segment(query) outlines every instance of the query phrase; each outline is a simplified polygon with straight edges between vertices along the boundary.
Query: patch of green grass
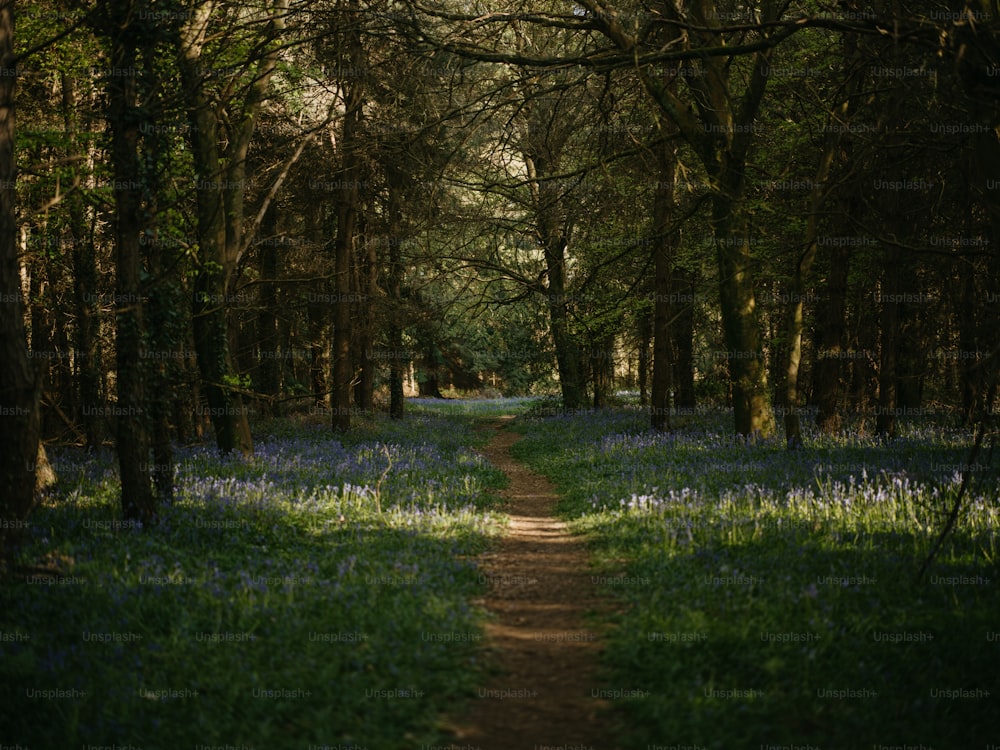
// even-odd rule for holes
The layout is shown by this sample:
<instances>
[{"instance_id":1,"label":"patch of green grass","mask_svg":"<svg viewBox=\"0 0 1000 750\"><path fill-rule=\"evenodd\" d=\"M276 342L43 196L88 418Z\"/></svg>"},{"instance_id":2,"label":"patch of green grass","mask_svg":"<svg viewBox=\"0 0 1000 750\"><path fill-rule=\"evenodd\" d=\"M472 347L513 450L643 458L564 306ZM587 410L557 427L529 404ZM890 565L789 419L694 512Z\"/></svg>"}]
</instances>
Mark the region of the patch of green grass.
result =
<instances>
[{"instance_id":1,"label":"patch of green grass","mask_svg":"<svg viewBox=\"0 0 1000 750\"><path fill-rule=\"evenodd\" d=\"M492 511L503 475L469 449L478 438L471 422L430 413L415 413L401 424L378 418L335 440L324 425L290 421L262 431L253 458L221 458L206 447L180 453L175 505L163 509L161 525L140 531L120 521L116 472L112 455L54 454L64 488L32 516L25 563L58 562L62 578L41 576L0 588L0 720L5 744L36 748L120 745L169 750L199 746L412 748L441 741L435 718L470 696L478 679L482 613L469 603L483 592L474 559L500 530L504 519Z\"/></svg>"},{"instance_id":2,"label":"patch of green grass","mask_svg":"<svg viewBox=\"0 0 1000 750\"><path fill-rule=\"evenodd\" d=\"M996 470L980 466L959 528L924 581L915 578L954 495L970 435L930 425L915 428L889 444L845 435L834 438L812 436L809 448L791 454L777 442L748 445L728 435L728 420L705 416L670 434L648 433L640 412L623 410L535 420L522 426L527 432L514 453L553 479L564 494L562 509L576 530L590 534L597 567L594 577L620 605L610 623L604 663L607 686L633 691L618 703L626 747L670 746L847 748L893 746L948 748L983 747L996 740L996 702L1000 693L1000 638L997 542L999 519Z\"/></svg>"}]
</instances>

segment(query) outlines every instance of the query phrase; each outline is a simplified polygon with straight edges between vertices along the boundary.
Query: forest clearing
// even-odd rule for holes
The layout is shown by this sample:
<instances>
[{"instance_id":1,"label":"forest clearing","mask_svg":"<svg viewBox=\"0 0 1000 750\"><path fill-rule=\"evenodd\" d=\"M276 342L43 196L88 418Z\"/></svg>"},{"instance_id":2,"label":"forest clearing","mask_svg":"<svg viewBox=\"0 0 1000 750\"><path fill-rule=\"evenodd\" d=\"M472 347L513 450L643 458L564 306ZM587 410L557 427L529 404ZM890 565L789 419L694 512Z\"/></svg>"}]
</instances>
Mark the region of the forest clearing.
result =
<instances>
[{"instance_id":1,"label":"forest clearing","mask_svg":"<svg viewBox=\"0 0 1000 750\"><path fill-rule=\"evenodd\" d=\"M964 503L961 521L925 576L917 576L957 489L968 433L930 423L915 425L890 444L847 435L825 438L806 452L788 452L780 440L750 447L727 433L723 413L699 416L672 434L651 433L637 408L536 417L532 401L422 401L403 422L375 419L336 443L314 419L282 420L263 426L256 456L223 460L199 447L179 454L177 496L154 529L141 530L120 521L112 456L58 451L53 459L64 482L34 513L25 555L36 567L2 589L3 727L22 746L361 748L592 746L596 748L802 746L834 748L905 744L950 748L986 746L994 734L1000 661L996 553L998 522L996 469L979 477ZM554 515L528 545L504 549L511 516L536 493ZM570 535L558 523L587 542L574 553L552 548ZM508 496L510 472L526 471L516 484L526 501ZM555 483L534 491L527 465Z\"/></svg>"}]
</instances>

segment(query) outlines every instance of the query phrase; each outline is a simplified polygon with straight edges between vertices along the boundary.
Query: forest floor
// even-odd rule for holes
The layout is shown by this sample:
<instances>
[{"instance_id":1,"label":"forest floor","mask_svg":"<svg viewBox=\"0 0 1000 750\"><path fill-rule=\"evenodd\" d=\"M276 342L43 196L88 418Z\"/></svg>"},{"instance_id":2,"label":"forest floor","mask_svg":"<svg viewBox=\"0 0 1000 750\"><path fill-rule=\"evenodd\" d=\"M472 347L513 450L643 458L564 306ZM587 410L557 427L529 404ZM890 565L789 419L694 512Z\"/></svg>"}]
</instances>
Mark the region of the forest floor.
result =
<instances>
[{"instance_id":1,"label":"forest floor","mask_svg":"<svg viewBox=\"0 0 1000 750\"><path fill-rule=\"evenodd\" d=\"M482 750L533 750L545 746L614 750L608 701L599 697L598 660L602 650L600 635L587 626L587 615L605 606L591 580L588 557L582 537L571 535L565 523L553 516L559 497L550 481L511 458L510 447L522 437L505 429L509 416L490 423L496 434L480 452L509 477L510 485L502 492L507 501L503 509L511 518L509 530L494 549L481 557L481 570L490 587L486 598L477 602L494 616L486 626L488 649L497 673L479 690L470 712L449 722L456 743Z\"/></svg>"}]
</instances>

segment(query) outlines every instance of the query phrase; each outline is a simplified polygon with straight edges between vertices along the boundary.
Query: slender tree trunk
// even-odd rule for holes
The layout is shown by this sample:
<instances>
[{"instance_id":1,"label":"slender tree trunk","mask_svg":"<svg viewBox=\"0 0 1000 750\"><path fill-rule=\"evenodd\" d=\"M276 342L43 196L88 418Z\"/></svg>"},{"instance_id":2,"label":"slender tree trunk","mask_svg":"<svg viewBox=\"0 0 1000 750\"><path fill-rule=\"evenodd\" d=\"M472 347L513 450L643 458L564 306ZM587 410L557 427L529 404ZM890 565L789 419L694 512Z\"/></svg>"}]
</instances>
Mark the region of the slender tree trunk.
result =
<instances>
[{"instance_id":1,"label":"slender tree trunk","mask_svg":"<svg viewBox=\"0 0 1000 750\"><path fill-rule=\"evenodd\" d=\"M355 211L346 201L338 207L337 235L335 243L335 286L333 351L332 427L336 431L345 431L350 428L351 392L353 369L350 349L351 331L351 305L350 264L353 253L353 239Z\"/></svg>"},{"instance_id":2,"label":"slender tree trunk","mask_svg":"<svg viewBox=\"0 0 1000 750\"><path fill-rule=\"evenodd\" d=\"M981 339L981 312L977 306L968 304L968 300L981 299L984 289L976 283L976 269L970 263L961 263L956 270L960 280L961 292L955 296L955 313L958 321L959 337L959 344L962 351L973 352L985 352ZM956 363L958 370L958 379L962 410L963 422L966 426L972 426L977 415L984 384L983 379L984 370L981 359L961 359ZM994 298L999 292L992 291Z\"/></svg>"},{"instance_id":3,"label":"slender tree trunk","mask_svg":"<svg viewBox=\"0 0 1000 750\"><path fill-rule=\"evenodd\" d=\"M128 25L112 29L111 68L124 73L110 76L108 88L109 116L112 136L111 155L115 183L116 309L117 395L117 449L121 483L121 500L125 520L148 524L156 520L157 512L149 471L150 447L142 354L144 333L143 302L141 282L142 182L138 151L139 125L137 86L135 71L137 62L135 32ZM131 0L117 0L109 10L112 18L126 19L132 16Z\"/></svg>"},{"instance_id":4,"label":"slender tree trunk","mask_svg":"<svg viewBox=\"0 0 1000 750\"><path fill-rule=\"evenodd\" d=\"M649 405L649 394L648 389L650 358L650 348L652 340L652 316L645 312L640 312L637 321L638 355L637 368L637 381L641 406Z\"/></svg>"},{"instance_id":5,"label":"slender tree trunk","mask_svg":"<svg viewBox=\"0 0 1000 750\"><path fill-rule=\"evenodd\" d=\"M42 303L47 309L46 314L51 335L49 342L49 353L50 357L46 380L47 396L53 403L53 418L58 414L57 409L67 415L75 415L74 383L70 368L71 364L69 338L66 328L66 316L61 309L58 291L62 283L62 263L57 263L47 257L45 265L47 279L46 290L48 294L48 300ZM57 248L58 256L62 255L63 238L58 231L53 231L48 238L51 248Z\"/></svg>"},{"instance_id":6,"label":"slender tree trunk","mask_svg":"<svg viewBox=\"0 0 1000 750\"><path fill-rule=\"evenodd\" d=\"M354 257L359 215L359 192L361 173L361 129L365 99L363 76L355 76L347 79L343 84L345 91L345 112L340 146L343 150L343 167L340 174L342 185L337 206L337 229L334 247L335 275L335 295L334 310L332 427L334 431L348 431L351 421L351 388L354 375L351 351L352 318L351 265ZM364 70L365 61L360 34L360 5L358 0L349 0L349 13L354 22L347 39L347 70Z\"/></svg>"},{"instance_id":7,"label":"slender tree trunk","mask_svg":"<svg viewBox=\"0 0 1000 750\"><path fill-rule=\"evenodd\" d=\"M388 241L389 265L388 271L389 321L388 331L389 363L389 383L390 397L389 414L392 419L403 419L405 405L404 392L404 375L409 358L405 356L403 348L403 329L402 316L403 312L402 287L403 270L402 257L403 228L402 223L402 175L395 169L387 168L387 178L389 194L388 217L389 222Z\"/></svg>"},{"instance_id":8,"label":"slender tree trunk","mask_svg":"<svg viewBox=\"0 0 1000 750\"><path fill-rule=\"evenodd\" d=\"M167 137L158 127L143 128L146 159L152 168L145 171L149 200L147 212L149 220L143 231L146 260L151 279L148 306L144 312L149 350L153 356L146 358L153 464L150 471L159 503L173 502L174 476L174 458L171 423L179 378L176 355L187 328L179 323L185 319L182 313L184 294L174 270L179 264L178 252L174 243L161 234L159 223L160 207L165 203L163 177L170 164L171 148ZM156 56L153 48L143 47L143 60L147 71L156 71ZM154 100L152 92L159 82L152 73L145 83L144 100Z\"/></svg>"},{"instance_id":9,"label":"slender tree trunk","mask_svg":"<svg viewBox=\"0 0 1000 750\"><path fill-rule=\"evenodd\" d=\"M45 279L45 266L49 262L44 252L34 257L28 256L29 317L30 321L29 356L36 361L43 397L46 402L50 386L50 363L54 355L54 348L52 344L50 318L46 305L43 301L47 293L47 285ZM41 411L41 435L52 434L59 430L56 411L44 402ZM44 235L39 239L43 247L48 238Z\"/></svg>"},{"instance_id":10,"label":"slender tree trunk","mask_svg":"<svg viewBox=\"0 0 1000 750\"><path fill-rule=\"evenodd\" d=\"M876 420L876 431L879 435L894 437L897 432L897 384L898 380L899 314L900 279L897 265L900 261L898 250L893 250L887 259L882 293L879 301L881 305L880 324L881 333L879 373L878 377L879 393Z\"/></svg>"},{"instance_id":11,"label":"slender tree trunk","mask_svg":"<svg viewBox=\"0 0 1000 750\"><path fill-rule=\"evenodd\" d=\"M815 345L817 359L813 367L813 397L818 409L816 420L818 429L825 433L833 433L841 428L840 396L845 344L845 319L851 249L845 246L838 245L831 248L830 265L825 291L818 305Z\"/></svg>"},{"instance_id":12,"label":"slender tree trunk","mask_svg":"<svg viewBox=\"0 0 1000 750\"><path fill-rule=\"evenodd\" d=\"M314 405L318 407L324 405L327 401L326 355L327 341L327 306L315 301L310 301L307 306L309 333L309 349L310 353L309 366L310 384Z\"/></svg>"},{"instance_id":13,"label":"slender tree trunk","mask_svg":"<svg viewBox=\"0 0 1000 750\"><path fill-rule=\"evenodd\" d=\"M278 289L277 278L278 263L277 232L277 208L273 203L266 213L262 227L262 235L258 250L259 271L262 282L260 286L260 304L256 322L256 347L258 354L258 391L271 399L262 404L268 414L274 415L278 412L274 400L279 394L279 363L278 354L279 344L277 320Z\"/></svg>"},{"instance_id":14,"label":"slender tree trunk","mask_svg":"<svg viewBox=\"0 0 1000 750\"><path fill-rule=\"evenodd\" d=\"M330 296L327 281L311 284L307 299L309 362L309 381L315 407L323 407L328 403L327 392L327 359L326 352L329 341L327 333L329 305L327 301ZM307 239L317 248L323 246L325 234L325 220L326 206L322 203L313 202L307 208L305 215L305 230Z\"/></svg>"},{"instance_id":15,"label":"slender tree trunk","mask_svg":"<svg viewBox=\"0 0 1000 750\"><path fill-rule=\"evenodd\" d=\"M921 408L923 396L923 387L927 368L928 354L930 347L923 333L922 320L924 316L914 305L904 301L900 305L899 312L900 330L897 365L897 406L901 412L910 414L917 413ZM903 284L903 300L914 299L920 294L913 283L916 275L907 270Z\"/></svg>"},{"instance_id":16,"label":"slender tree trunk","mask_svg":"<svg viewBox=\"0 0 1000 750\"><path fill-rule=\"evenodd\" d=\"M651 427L658 430L669 430L671 425L670 420L673 357L672 346L672 275L676 233L671 230L675 197L676 159L673 147L667 147L659 157L659 168L657 185L654 195L654 238L654 287L655 291L653 325L653 375L650 402Z\"/></svg>"},{"instance_id":17,"label":"slender tree trunk","mask_svg":"<svg viewBox=\"0 0 1000 750\"><path fill-rule=\"evenodd\" d=\"M371 414L374 410L374 390L377 361L374 355L374 327L373 304L377 297L378 269L377 249L375 243L364 237L361 242L364 249L358 264L357 285L357 312L356 316L357 348L359 360L359 372L355 392L355 403L362 413Z\"/></svg>"},{"instance_id":18,"label":"slender tree trunk","mask_svg":"<svg viewBox=\"0 0 1000 750\"><path fill-rule=\"evenodd\" d=\"M854 315L851 348L856 356L846 361L851 365L851 400L857 411L867 414L877 404L879 341L879 316L877 300L877 294L861 289L854 293Z\"/></svg>"},{"instance_id":19,"label":"slender tree trunk","mask_svg":"<svg viewBox=\"0 0 1000 750\"><path fill-rule=\"evenodd\" d=\"M82 181L79 171L73 167L73 190L67 197L71 236L73 244L71 253L75 312L75 362L77 373L78 400L83 430L89 448L96 448L100 443L100 423L96 416L100 399L100 357L97 335L97 280L96 253L92 234L86 230L86 213L82 197L79 191ZM73 77L63 73L61 77L63 116L66 136L71 139L78 136L77 100Z\"/></svg>"},{"instance_id":20,"label":"slender tree trunk","mask_svg":"<svg viewBox=\"0 0 1000 750\"><path fill-rule=\"evenodd\" d=\"M36 475L36 458L40 444L40 379L28 356L24 325L24 312L17 247L16 196L17 171L14 150L16 61L14 57L14 0L0 0L0 484L4 489L0 496L0 574L17 553L29 513L33 507Z\"/></svg>"},{"instance_id":21,"label":"slender tree trunk","mask_svg":"<svg viewBox=\"0 0 1000 750\"><path fill-rule=\"evenodd\" d=\"M572 311L567 291L566 253L572 226L568 209L558 181L551 177L559 171L561 151L569 132L564 127L549 132L551 123L558 120L557 104L541 97L527 108L520 145L528 177L537 238L543 254L546 283L544 291L549 314L549 326L556 357L557 368L564 409L573 410L584 408L586 404L585 369L579 343L572 329L570 318Z\"/></svg>"},{"instance_id":22,"label":"slender tree trunk","mask_svg":"<svg viewBox=\"0 0 1000 750\"><path fill-rule=\"evenodd\" d=\"M694 275L689 271L675 267L672 272L673 299L679 301L680 308L673 316L673 349L675 353L675 406L687 410L693 410L695 406L694 377L694 344L695 296Z\"/></svg>"}]
</instances>

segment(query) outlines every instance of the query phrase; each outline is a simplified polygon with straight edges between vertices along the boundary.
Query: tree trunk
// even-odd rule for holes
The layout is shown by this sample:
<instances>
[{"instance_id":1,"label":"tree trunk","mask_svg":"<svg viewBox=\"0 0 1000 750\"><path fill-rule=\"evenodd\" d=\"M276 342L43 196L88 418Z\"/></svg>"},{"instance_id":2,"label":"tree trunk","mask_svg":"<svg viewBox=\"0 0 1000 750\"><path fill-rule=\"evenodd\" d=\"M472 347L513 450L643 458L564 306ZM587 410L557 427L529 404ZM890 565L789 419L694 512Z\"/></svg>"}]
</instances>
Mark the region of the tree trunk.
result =
<instances>
[{"instance_id":1,"label":"tree trunk","mask_svg":"<svg viewBox=\"0 0 1000 750\"><path fill-rule=\"evenodd\" d=\"M181 254L175 241L161 233L160 218L168 214L160 208L170 203L163 178L171 159L171 145L166 135L153 122L154 127L143 127L146 163L155 166L146 173L149 201L146 213L149 219L143 231L147 267L151 278L149 285L151 291L145 313L148 347L153 356L146 359L147 369L153 465L150 471L159 503L172 503L174 496L174 460L172 425L181 373L177 355L187 331L186 318L183 314L185 296L176 269L181 266ZM140 95L143 100L155 100L155 92L161 83L154 72L144 80L144 89ZM156 51L146 45L142 50L145 69L152 72L157 69Z\"/></svg>"},{"instance_id":2,"label":"tree trunk","mask_svg":"<svg viewBox=\"0 0 1000 750\"><path fill-rule=\"evenodd\" d=\"M904 301L899 308L900 333L897 360L897 406L901 413L908 414L918 413L922 406L924 380L926 376L928 357L930 347L924 335L922 322L924 315L911 304ZM903 300L914 299L920 294L912 283L915 279L915 274L906 270L903 288Z\"/></svg>"},{"instance_id":3,"label":"tree trunk","mask_svg":"<svg viewBox=\"0 0 1000 750\"><path fill-rule=\"evenodd\" d=\"M54 258L62 256L63 239L58 231L53 231L47 238L49 245L58 255L46 255L45 270L47 278L46 288L48 299L41 303L46 309L47 322L51 336L48 349L49 357L43 394L53 403L52 416L55 425L55 417L60 411L67 415L75 415L76 409L74 402L74 383L70 366L71 362L69 338L66 328L66 316L62 311L58 292L62 282L62 262L56 263ZM64 424L59 426L60 432L68 426Z\"/></svg>"},{"instance_id":4,"label":"tree trunk","mask_svg":"<svg viewBox=\"0 0 1000 750\"><path fill-rule=\"evenodd\" d=\"M440 380L439 375L443 360L429 332L424 331L423 349L424 353L422 370L424 377L418 380L418 392L421 397L443 398L440 388Z\"/></svg>"},{"instance_id":5,"label":"tree trunk","mask_svg":"<svg viewBox=\"0 0 1000 750\"><path fill-rule=\"evenodd\" d=\"M601 337L591 345L591 367L593 379L593 408L598 409L606 408L614 382L614 362L613 358L615 338L613 333Z\"/></svg>"},{"instance_id":6,"label":"tree trunk","mask_svg":"<svg viewBox=\"0 0 1000 750\"><path fill-rule=\"evenodd\" d=\"M406 357L403 349L402 286L403 273L402 252L403 231L402 220L402 174L390 167L386 170L389 195L388 204L388 242L389 264L388 272L389 322L388 330L389 364L389 383L390 397L389 414L392 419L403 419L405 405L404 390L404 374L409 357Z\"/></svg>"},{"instance_id":7,"label":"tree trunk","mask_svg":"<svg viewBox=\"0 0 1000 750\"><path fill-rule=\"evenodd\" d=\"M142 178L138 154L139 126L137 83L135 74L137 41L129 24L112 30L111 66L125 73L110 76L108 87L108 115L112 134L111 157L115 182L116 309L117 401L115 412L117 419L116 441L121 483L121 500L125 520L148 524L156 521L157 511L149 471L150 449L143 365L143 301L140 281L142 220ZM131 0L118 0L109 10L112 18L131 18Z\"/></svg>"},{"instance_id":8,"label":"tree trunk","mask_svg":"<svg viewBox=\"0 0 1000 750\"><path fill-rule=\"evenodd\" d=\"M327 403L326 353L327 343L327 306L317 301L309 301L307 305L307 311L309 331L309 371L310 385L314 405L320 407Z\"/></svg>"},{"instance_id":9,"label":"tree trunk","mask_svg":"<svg viewBox=\"0 0 1000 750\"><path fill-rule=\"evenodd\" d=\"M774 432L774 420L767 380L767 374L759 332L747 222L742 210L729 196L742 194L742 186L734 185L713 196L713 223L719 272L720 302L732 392L736 434L768 436ZM736 174L728 174L729 181L742 182L742 169Z\"/></svg>"},{"instance_id":10,"label":"tree trunk","mask_svg":"<svg viewBox=\"0 0 1000 750\"><path fill-rule=\"evenodd\" d=\"M637 382L639 393L640 405L645 406L649 404L649 394L648 389L650 358L650 348L652 340L652 333L653 327L652 316L644 311L640 311L637 321L638 355L637 368Z\"/></svg>"},{"instance_id":11,"label":"tree trunk","mask_svg":"<svg viewBox=\"0 0 1000 750\"><path fill-rule=\"evenodd\" d=\"M0 484L4 489L0 496L0 573L4 573L7 563L15 558L34 500L36 476L36 460L40 444L40 378L29 360L24 327L24 312L17 247L15 132L15 85L17 73L14 55L14 0L0 0L0 312L0 453Z\"/></svg>"},{"instance_id":12,"label":"tree trunk","mask_svg":"<svg viewBox=\"0 0 1000 750\"><path fill-rule=\"evenodd\" d=\"M547 296L552 334L555 347L563 406L567 410L581 409L585 402L585 397L579 348L569 328L568 316L568 305L565 292L565 271L564 242L562 237L556 237L551 244L546 247L545 253L548 279Z\"/></svg>"},{"instance_id":13,"label":"tree trunk","mask_svg":"<svg viewBox=\"0 0 1000 750\"><path fill-rule=\"evenodd\" d=\"M278 411L275 400L279 394L279 375L277 309L278 300L277 267L278 243L277 208L273 203L265 214L258 251L259 272L261 281L260 290L260 303L256 323L256 347L258 355L258 367L257 390L271 398L262 401L262 408L270 415L276 415Z\"/></svg>"},{"instance_id":14,"label":"tree trunk","mask_svg":"<svg viewBox=\"0 0 1000 750\"><path fill-rule=\"evenodd\" d=\"M852 338L848 348L853 350L854 356L847 360L851 368L850 378L851 386L850 400L858 412L869 414L872 407L877 404L879 340L879 313L877 303L877 294L861 288L854 293L854 316Z\"/></svg>"},{"instance_id":15,"label":"tree trunk","mask_svg":"<svg viewBox=\"0 0 1000 750\"><path fill-rule=\"evenodd\" d=\"M50 407L48 400L50 363L54 355L54 350L51 338L50 317L44 299L47 289L44 275L47 253L43 252L34 257L29 255L27 264L28 272L30 333L29 348L29 356L38 363L36 366L45 403L41 407L41 435L52 435L58 430L58 419L54 408ZM40 238L43 247L45 238Z\"/></svg>"},{"instance_id":16,"label":"tree trunk","mask_svg":"<svg viewBox=\"0 0 1000 750\"><path fill-rule=\"evenodd\" d=\"M308 338L309 356L309 379L314 407L321 408L328 404L327 371L327 359L326 352L329 341L327 330L328 325L329 299L329 286L326 279L310 284L307 296ZM304 216L306 240L319 249L324 243L326 206L322 203L313 202L308 206Z\"/></svg>"},{"instance_id":17,"label":"tree trunk","mask_svg":"<svg viewBox=\"0 0 1000 750\"><path fill-rule=\"evenodd\" d=\"M653 375L650 399L650 424L653 429L666 430L671 428L670 418L673 358L672 345L672 272L676 233L671 230L675 197L676 158L672 147L667 147L659 157L658 179L654 199L654 297L653 336Z\"/></svg>"},{"instance_id":18,"label":"tree trunk","mask_svg":"<svg viewBox=\"0 0 1000 750\"><path fill-rule=\"evenodd\" d=\"M883 281L883 292L879 300L881 304L880 324L881 332L879 373L878 377L879 393L876 420L876 432L880 435L893 438L897 432L897 401L899 326L899 311L900 279L897 265L900 261L899 252L894 248L886 259L886 269Z\"/></svg>"},{"instance_id":19,"label":"tree trunk","mask_svg":"<svg viewBox=\"0 0 1000 750\"><path fill-rule=\"evenodd\" d=\"M818 408L816 423L819 430L828 434L838 431L841 426L840 396L845 344L845 318L851 248L841 245L831 247L830 266L824 294L817 307L817 322L815 339L816 361L813 366L813 398Z\"/></svg>"},{"instance_id":20,"label":"tree trunk","mask_svg":"<svg viewBox=\"0 0 1000 750\"><path fill-rule=\"evenodd\" d=\"M66 197L70 222L69 228L73 243L71 256L75 313L75 360L80 418L88 448L100 446L100 422L96 417L100 400L100 358L97 334L97 279L96 254L92 233L85 231L86 213L80 189L81 178L75 165L73 171L73 189ZM77 101L73 77L63 73L61 79L64 126L67 139L78 137Z\"/></svg>"},{"instance_id":21,"label":"tree trunk","mask_svg":"<svg viewBox=\"0 0 1000 750\"><path fill-rule=\"evenodd\" d=\"M361 128L365 98L363 76L349 77L342 84L345 94L345 112L340 146L343 150L343 167L340 174L341 188L337 205L337 229L334 247L335 279L333 359L332 427L334 431L347 431L351 426L351 388L354 375L351 353L352 311L351 265L355 254L355 244L359 215L359 192L361 172ZM360 6L358 0L349 0L349 12L354 20L354 27L348 32L347 51L347 70L363 70L365 63L360 33Z\"/></svg>"},{"instance_id":22,"label":"tree trunk","mask_svg":"<svg viewBox=\"0 0 1000 750\"><path fill-rule=\"evenodd\" d=\"M673 350L675 354L674 382L675 394L675 406L692 412L695 407L694 376L694 344L695 296L694 275L690 271L674 267L672 271L672 280L673 300L677 300L680 306L673 316Z\"/></svg>"},{"instance_id":23,"label":"tree trunk","mask_svg":"<svg viewBox=\"0 0 1000 750\"><path fill-rule=\"evenodd\" d=\"M534 170L535 185L536 219L538 231L543 249L547 281L546 294L549 312L551 332L555 349L563 406L567 411L583 408L585 404L585 392L579 347L569 327L569 304L566 287L566 262L565 253L568 240L560 224L559 197L556 186L544 181L546 175L545 160L539 157L530 161L529 171Z\"/></svg>"},{"instance_id":24,"label":"tree trunk","mask_svg":"<svg viewBox=\"0 0 1000 750\"><path fill-rule=\"evenodd\" d=\"M377 361L374 355L374 328L373 305L377 297L378 263L376 244L362 234L361 242L363 249L358 265L357 282L357 310L356 315L357 351L359 359L358 368L359 372L355 389L355 404L362 413L369 414L374 412L374 390Z\"/></svg>"}]
</instances>

